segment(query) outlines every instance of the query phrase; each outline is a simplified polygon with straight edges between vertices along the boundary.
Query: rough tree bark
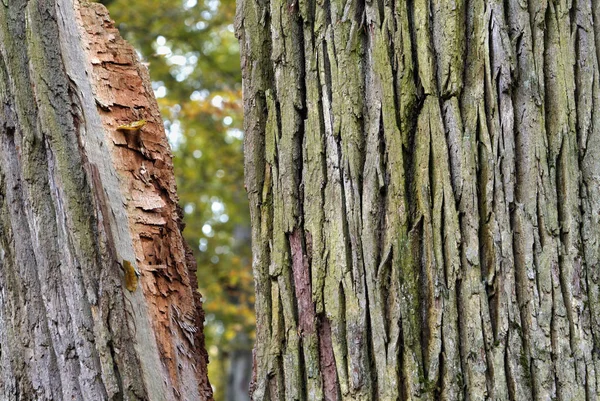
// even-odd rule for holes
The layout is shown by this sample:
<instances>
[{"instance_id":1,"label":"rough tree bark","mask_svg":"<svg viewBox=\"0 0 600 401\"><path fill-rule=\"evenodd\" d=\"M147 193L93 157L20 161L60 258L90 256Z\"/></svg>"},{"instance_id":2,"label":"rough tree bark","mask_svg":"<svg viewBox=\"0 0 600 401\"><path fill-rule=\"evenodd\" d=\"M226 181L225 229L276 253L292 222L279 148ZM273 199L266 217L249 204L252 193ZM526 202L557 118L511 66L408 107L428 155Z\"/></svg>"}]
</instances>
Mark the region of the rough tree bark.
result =
<instances>
[{"instance_id":1,"label":"rough tree bark","mask_svg":"<svg viewBox=\"0 0 600 401\"><path fill-rule=\"evenodd\" d=\"M595 0L407 0L239 0L236 27L241 44L246 125L246 184L251 206L257 319L253 392L253 400L530 400L598 400L600 391L600 76L600 3Z\"/></svg>"},{"instance_id":2,"label":"rough tree bark","mask_svg":"<svg viewBox=\"0 0 600 401\"><path fill-rule=\"evenodd\" d=\"M181 235L182 223L175 190L171 156L146 69L139 62L133 49L121 39L102 5L69 0L2 0L0 7L0 400L207 400L213 398L206 374L201 298L196 290L195 262ZM139 131L121 131L117 127L144 118L148 123Z\"/></svg>"}]
</instances>

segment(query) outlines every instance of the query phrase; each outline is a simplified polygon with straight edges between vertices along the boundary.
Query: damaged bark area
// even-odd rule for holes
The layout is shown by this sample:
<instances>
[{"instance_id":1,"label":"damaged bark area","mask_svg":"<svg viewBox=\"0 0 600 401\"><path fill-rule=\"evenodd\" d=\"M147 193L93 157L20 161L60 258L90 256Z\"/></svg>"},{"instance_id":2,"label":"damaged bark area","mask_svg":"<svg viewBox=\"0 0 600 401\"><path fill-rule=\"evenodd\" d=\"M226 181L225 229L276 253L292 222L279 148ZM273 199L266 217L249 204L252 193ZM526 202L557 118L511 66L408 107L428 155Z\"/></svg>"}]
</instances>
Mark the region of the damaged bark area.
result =
<instances>
[{"instance_id":1,"label":"damaged bark area","mask_svg":"<svg viewBox=\"0 0 600 401\"><path fill-rule=\"evenodd\" d=\"M92 88L106 134L106 138L124 197L130 231L143 294L148 305L148 313L155 333L162 362L166 367L172 382L181 381L191 388L181 388L177 391L193 398L194 379L199 371L206 372L207 357L202 329L204 317L201 307L201 296L197 291L195 258L181 235L183 227L182 214L179 208L170 149L146 68L139 63L133 48L121 39L104 7L96 3L90 3L80 8L81 21L86 34L83 42L88 44L87 53L92 65ZM138 130L118 129L140 119L147 123ZM208 381L204 378L199 384L205 395L211 393Z\"/></svg>"},{"instance_id":2,"label":"damaged bark area","mask_svg":"<svg viewBox=\"0 0 600 401\"><path fill-rule=\"evenodd\" d=\"M596 400L600 398L599 313L600 189L600 4L595 0L451 0L416 0L404 2L348 0L239 0L236 25L242 56L245 114L245 168L253 231L254 274L256 285L257 336L252 394L254 400Z\"/></svg>"},{"instance_id":3,"label":"damaged bark area","mask_svg":"<svg viewBox=\"0 0 600 401\"><path fill-rule=\"evenodd\" d=\"M102 4L66 0L16 0L0 10L0 344L0 398L8 400L27 399L148 400L213 399L207 376L208 357L204 346L202 297L197 291L195 259L182 236L182 213L178 206L172 158L146 68L139 61L133 48L122 40ZM133 122L143 120L137 129L125 129Z\"/></svg>"}]
</instances>

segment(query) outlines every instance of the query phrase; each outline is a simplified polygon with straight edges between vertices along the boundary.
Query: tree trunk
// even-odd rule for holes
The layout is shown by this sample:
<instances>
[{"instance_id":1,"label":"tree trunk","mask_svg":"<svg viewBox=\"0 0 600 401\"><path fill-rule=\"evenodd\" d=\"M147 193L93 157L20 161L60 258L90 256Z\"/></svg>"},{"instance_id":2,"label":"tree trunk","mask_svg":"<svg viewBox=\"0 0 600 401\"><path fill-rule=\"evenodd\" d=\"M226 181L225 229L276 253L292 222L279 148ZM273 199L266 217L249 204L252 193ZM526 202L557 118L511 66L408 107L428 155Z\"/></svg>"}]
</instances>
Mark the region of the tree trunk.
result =
<instances>
[{"instance_id":1,"label":"tree trunk","mask_svg":"<svg viewBox=\"0 0 600 401\"><path fill-rule=\"evenodd\" d=\"M236 26L241 45L246 125L246 184L251 206L257 319L253 391L253 400L598 400L600 392L600 84L600 5L599 1L441 0L382 1L338 0L239 0Z\"/></svg>"},{"instance_id":2,"label":"tree trunk","mask_svg":"<svg viewBox=\"0 0 600 401\"><path fill-rule=\"evenodd\" d=\"M196 291L195 263L181 236L182 224L177 202L170 152L146 69L141 66L133 49L120 38L103 5L67 0L2 0L0 7L0 400L207 400L213 398L206 374L207 355L204 348L202 300ZM147 122L140 130L117 128L143 118Z\"/></svg>"},{"instance_id":3,"label":"tree trunk","mask_svg":"<svg viewBox=\"0 0 600 401\"><path fill-rule=\"evenodd\" d=\"M224 399L228 401L245 401L250 400L248 392L248 387L251 379L252 365L252 343L245 333L239 333L232 342L233 349L225 359L228 363L228 373L226 389L225 393L226 397Z\"/></svg>"}]
</instances>

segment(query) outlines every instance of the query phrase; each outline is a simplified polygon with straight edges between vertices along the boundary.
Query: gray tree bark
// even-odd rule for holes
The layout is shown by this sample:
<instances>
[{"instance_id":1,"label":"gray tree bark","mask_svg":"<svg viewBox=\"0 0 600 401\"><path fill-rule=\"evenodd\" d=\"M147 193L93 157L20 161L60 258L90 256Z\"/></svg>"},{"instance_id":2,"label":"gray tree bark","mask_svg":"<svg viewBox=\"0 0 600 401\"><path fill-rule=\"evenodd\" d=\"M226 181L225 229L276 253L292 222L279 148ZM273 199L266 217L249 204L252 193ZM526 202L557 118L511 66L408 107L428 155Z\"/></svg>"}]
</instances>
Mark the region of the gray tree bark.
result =
<instances>
[{"instance_id":1,"label":"gray tree bark","mask_svg":"<svg viewBox=\"0 0 600 401\"><path fill-rule=\"evenodd\" d=\"M170 152L146 69L139 62L133 49L121 39L102 5L70 0L2 0L0 7L0 400L209 400L213 396L206 374L207 355L204 348L202 300L197 292L194 261L181 236L181 214L178 209ZM118 127L142 119L147 123L139 130Z\"/></svg>"},{"instance_id":2,"label":"gray tree bark","mask_svg":"<svg viewBox=\"0 0 600 401\"><path fill-rule=\"evenodd\" d=\"M600 75L600 4L595 0L409 0L239 0L236 27L241 47L244 85L246 178L252 217L257 326L252 394L254 400L595 400L600 397Z\"/></svg>"}]
</instances>

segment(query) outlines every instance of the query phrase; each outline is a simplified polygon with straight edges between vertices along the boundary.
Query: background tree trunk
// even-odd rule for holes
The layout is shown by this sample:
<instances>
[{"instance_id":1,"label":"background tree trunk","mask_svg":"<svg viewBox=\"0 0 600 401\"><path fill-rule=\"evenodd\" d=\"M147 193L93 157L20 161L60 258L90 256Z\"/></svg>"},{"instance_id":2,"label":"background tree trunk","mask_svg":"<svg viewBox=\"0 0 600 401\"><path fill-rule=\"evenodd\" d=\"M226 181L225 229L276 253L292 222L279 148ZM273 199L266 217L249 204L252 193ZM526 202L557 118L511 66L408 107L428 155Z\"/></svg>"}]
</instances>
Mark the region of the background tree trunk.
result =
<instances>
[{"instance_id":1,"label":"background tree trunk","mask_svg":"<svg viewBox=\"0 0 600 401\"><path fill-rule=\"evenodd\" d=\"M196 292L195 261L183 241L170 152L145 67L141 66L133 49L121 39L102 5L68 0L3 0L0 6L0 400L205 400L213 398L206 374L207 359L202 331L203 318L200 295ZM116 127L144 118L148 123L140 131L120 132Z\"/></svg>"},{"instance_id":2,"label":"background tree trunk","mask_svg":"<svg viewBox=\"0 0 600 401\"><path fill-rule=\"evenodd\" d=\"M245 333L240 333L233 341L233 349L226 358L228 362L228 367L227 384L224 399L228 401L243 401L250 400L248 389L249 384L251 380L252 365L253 361L252 354L252 342Z\"/></svg>"},{"instance_id":3,"label":"background tree trunk","mask_svg":"<svg viewBox=\"0 0 600 401\"><path fill-rule=\"evenodd\" d=\"M251 205L257 318L253 400L461 400L597 400L600 392L600 292L599 281L600 235L600 4L596 1L452 0L371 1L351 0L239 0L236 26L241 45L246 125L246 184Z\"/></svg>"}]
</instances>

